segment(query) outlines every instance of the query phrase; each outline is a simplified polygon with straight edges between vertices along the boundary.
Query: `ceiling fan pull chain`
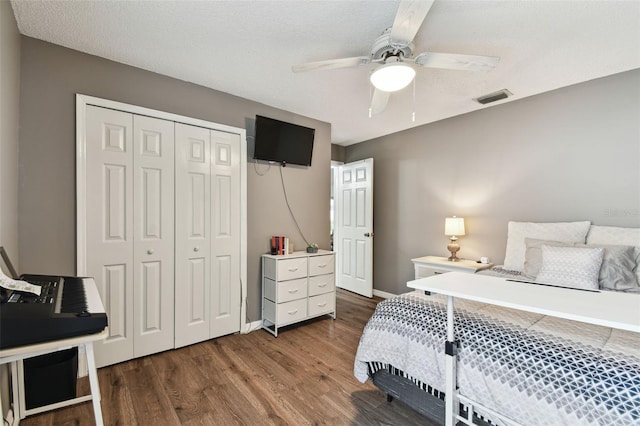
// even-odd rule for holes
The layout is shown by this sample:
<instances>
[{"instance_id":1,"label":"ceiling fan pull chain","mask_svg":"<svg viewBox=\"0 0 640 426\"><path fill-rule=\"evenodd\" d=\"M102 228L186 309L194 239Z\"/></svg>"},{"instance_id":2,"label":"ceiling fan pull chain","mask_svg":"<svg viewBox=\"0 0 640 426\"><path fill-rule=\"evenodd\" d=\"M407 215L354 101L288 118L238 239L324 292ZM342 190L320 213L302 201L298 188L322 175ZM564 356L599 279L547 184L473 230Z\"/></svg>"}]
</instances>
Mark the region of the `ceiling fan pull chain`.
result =
<instances>
[{"instance_id":1,"label":"ceiling fan pull chain","mask_svg":"<svg viewBox=\"0 0 640 426\"><path fill-rule=\"evenodd\" d=\"M416 84L415 80L416 80L414 77L413 84L413 107L412 118L412 122L415 122L416 113L415 112L415 107L416 89Z\"/></svg>"},{"instance_id":2,"label":"ceiling fan pull chain","mask_svg":"<svg viewBox=\"0 0 640 426\"><path fill-rule=\"evenodd\" d=\"M373 95L373 91L372 86L373 85L369 84L370 92L370 100L369 104L368 113L369 118L372 118L372 109Z\"/></svg>"}]
</instances>

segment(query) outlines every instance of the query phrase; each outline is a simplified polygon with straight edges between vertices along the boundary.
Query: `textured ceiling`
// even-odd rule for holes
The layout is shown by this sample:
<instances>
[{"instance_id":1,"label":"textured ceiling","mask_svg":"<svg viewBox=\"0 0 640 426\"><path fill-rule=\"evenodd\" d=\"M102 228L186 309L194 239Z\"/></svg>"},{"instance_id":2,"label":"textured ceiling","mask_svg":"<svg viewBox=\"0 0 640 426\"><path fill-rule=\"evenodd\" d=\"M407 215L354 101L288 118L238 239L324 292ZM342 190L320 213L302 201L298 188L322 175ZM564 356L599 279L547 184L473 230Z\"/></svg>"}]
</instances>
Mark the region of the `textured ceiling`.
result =
<instances>
[{"instance_id":1,"label":"textured ceiling","mask_svg":"<svg viewBox=\"0 0 640 426\"><path fill-rule=\"evenodd\" d=\"M503 58L497 68L489 73L420 68L416 78L414 103L412 86L392 95L386 111L369 119L368 110L371 89L367 78L375 65L293 74L290 66L306 62L346 57L368 55L374 40L393 23L399 1L47 1L11 0L21 34L215 89L272 106L331 123L333 143L347 145L483 108L471 99L506 87L514 96L497 104L640 67L640 1L483 1L435 1L415 39L415 54L427 51L496 56ZM415 107L416 119L411 121Z\"/></svg>"}]
</instances>

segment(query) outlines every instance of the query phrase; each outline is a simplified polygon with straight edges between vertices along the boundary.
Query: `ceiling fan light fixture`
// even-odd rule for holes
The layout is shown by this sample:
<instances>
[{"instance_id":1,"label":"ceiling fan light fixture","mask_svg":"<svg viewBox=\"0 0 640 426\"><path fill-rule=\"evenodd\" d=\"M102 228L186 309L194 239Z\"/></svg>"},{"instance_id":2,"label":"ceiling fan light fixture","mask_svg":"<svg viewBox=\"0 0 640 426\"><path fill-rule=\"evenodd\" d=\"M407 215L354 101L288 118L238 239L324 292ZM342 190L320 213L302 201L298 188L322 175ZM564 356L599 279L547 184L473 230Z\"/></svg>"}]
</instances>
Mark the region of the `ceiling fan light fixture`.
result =
<instances>
[{"instance_id":1,"label":"ceiling fan light fixture","mask_svg":"<svg viewBox=\"0 0 640 426\"><path fill-rule=\"evenodd\" d=\"M401 90L410 84L414 79L416 72L412 67L402 62L396 62L388 63L379 67L371 74L370 79L371 82L376 89L387 92L393 92Z\"/></svg>"}]
</instances>

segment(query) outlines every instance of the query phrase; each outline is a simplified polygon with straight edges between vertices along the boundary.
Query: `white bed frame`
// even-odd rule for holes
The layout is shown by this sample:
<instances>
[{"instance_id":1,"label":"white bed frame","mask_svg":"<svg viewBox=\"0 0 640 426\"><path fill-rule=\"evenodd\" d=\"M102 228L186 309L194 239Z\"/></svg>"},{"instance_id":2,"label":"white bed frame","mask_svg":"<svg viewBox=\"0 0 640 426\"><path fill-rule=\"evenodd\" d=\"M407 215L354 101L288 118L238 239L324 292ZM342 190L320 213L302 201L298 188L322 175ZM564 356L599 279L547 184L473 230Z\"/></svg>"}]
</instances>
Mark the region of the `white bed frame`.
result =
<instances>
[{"instance_id":1,"label":"white bed frame","mask_svg":"<svg viewBox=\"0 0 640 426\"><path fill-rule=\"evenodd\" d=\"M419 290L447 295L447 341L445 345L446 376L445 397L446 408L445 415L445 426L454 426L458 420L472 426L473 409L468 410L469 418L461 417L458 412L459 401L468 406L478 406L485 412L509 425L520 424L493 410L459 394L456 384L456 376L458 344L454 335L454 298L456 297L489 304L577 321L640 333L640 294L634 294L605 291L587 291L510 281L501 277L474 275L457 272L452 272L408 282L406 286Z\"/></svg>"}]
</instances>

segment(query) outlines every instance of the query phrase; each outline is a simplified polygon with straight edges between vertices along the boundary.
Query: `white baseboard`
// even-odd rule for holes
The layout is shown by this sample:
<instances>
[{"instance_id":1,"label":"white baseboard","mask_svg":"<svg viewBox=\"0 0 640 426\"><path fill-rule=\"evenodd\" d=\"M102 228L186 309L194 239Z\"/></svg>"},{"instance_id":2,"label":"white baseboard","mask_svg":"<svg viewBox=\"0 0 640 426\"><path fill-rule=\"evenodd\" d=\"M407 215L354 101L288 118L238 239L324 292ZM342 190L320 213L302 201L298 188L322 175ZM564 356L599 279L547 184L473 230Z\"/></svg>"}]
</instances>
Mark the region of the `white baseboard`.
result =
<instances>
[{"instance_id":1,"label":"white baseboard","mask_svg":"<svg viewBox=\"0 0 640 426\"><path fill-rule=\"evenodd\" d=\"M373 291L373 295L379 297L386 299L391 298L396 296L397 295L387 292L386 292L379 290L374 289Z\"/></svg>"},{"instance_id":2,"label":"white baseboard","mask_svg":"<svg viewBox=\"0 0 640 426\"><path fill-rule=\"evenodd\" d=\"M242 334L247 334L256 330L260 329L262 326L262 320L257 320L259 321L254 321L250 323L245 323L243 329Z\"/></svg>"},{"instance_id":3,"label":"white baseboard","mask_svg":"<svg viewBox=\"0 0 640 426\"><path fill-rule=\"evenodd\" d=\"M7 414L7 416L3 418L3 426L13 426L19 424L15 421L14 417L13 408L9 408Z\"/></svg>"}]
</instances>

